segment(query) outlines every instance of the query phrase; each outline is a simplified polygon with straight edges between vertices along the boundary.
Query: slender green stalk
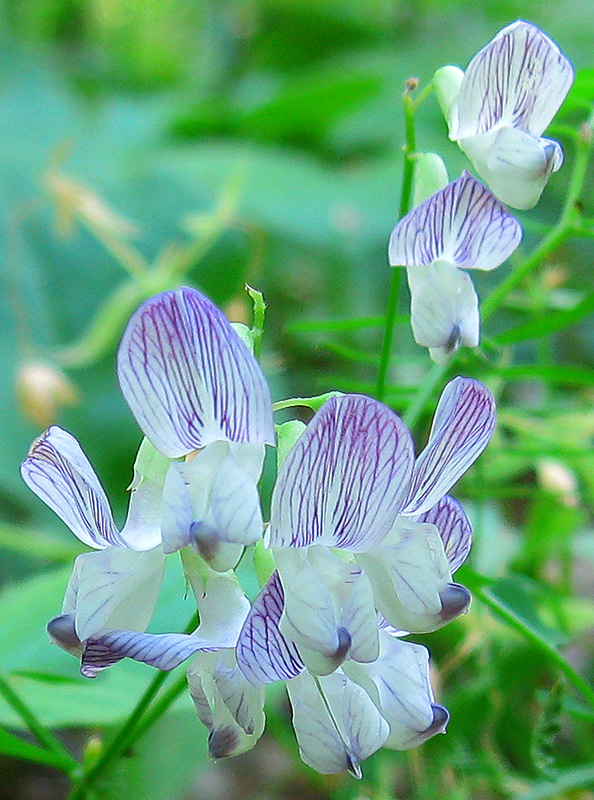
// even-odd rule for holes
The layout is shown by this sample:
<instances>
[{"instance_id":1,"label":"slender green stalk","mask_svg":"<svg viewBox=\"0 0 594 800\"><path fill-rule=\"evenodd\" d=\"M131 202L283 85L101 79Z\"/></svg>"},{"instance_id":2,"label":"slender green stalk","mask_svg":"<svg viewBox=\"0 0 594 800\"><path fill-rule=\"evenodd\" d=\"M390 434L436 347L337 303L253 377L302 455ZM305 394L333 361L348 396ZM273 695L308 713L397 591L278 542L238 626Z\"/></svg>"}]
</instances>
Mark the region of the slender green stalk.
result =
<instances>
[{"instance_id":1,"label":"slender green stalk","mask_svg":"<svg viewBox=\"0 0 594 800\"><path fill-rule=\"evenodd\" d=\"M65 771L69 773L78 767L78 762L70 755L66 749L52 733L42 724L34 713L12 688L4 678L0 676L0 694L12 709L17 713L33 736L49 751L59 757Z\"/></svg>"},{"instance_id":2,"label":"slender green stalk","mask_svg":"<svg viewBox=\"0 0 594 800\"><path fill-rule=\"evenodd\" d=\"M391 355L396 319L403 278L403 272L401 268L393 267L391 277L385 320L384 332L380 357L376 390L376 398L381 401L385 395L388 369ZM414 115L415 105L408 88L403 97L405 125L405 139L402 187L398 219L404 217L409 211L411 199L414 173L414 156L416 149L416 141Z\"/></svg>"},{"instance_id":3,"label":"slender green stalk","mask_svg":"<svg viewBox=\"0 0 594 800\"><path fill-rule=\"evenodd\" d=\"M141 720L135 728L130 731L125 744L125 750L129 750L169 709L176 700L188 686L185 668L179 676L155 703Z\"/></svg>"},{"instance_id":4,"label":"slender green stalk","mask_svg":"<svg viewBox=\"0 0 594 800\"><path fill-rule=\"evenodd\" d=\"M254 355L259 361L261 356L262 342L264 331L264 326L266 307L262 293L254 289L246 284L246 290L253 303L253 312L252 335L254 351Z\"/></svg>"},{"instance_id":5,"label":"slender green stalk","mask_svg":"<svg viewBox=\"0 0 594 800\"><path fill-rule=\"evenodd\" d=\"M166 704L162 701L169 696L171 689L166 692L158 702L149 710L150 705L169 676L170 672L158 672L152 680L121 728L106 748L92 764L82 772L69 796L69 800L82 800L87 797L89 791L93 786L108 770L114 761L129 749L140 737L167 709L173 700ZM198 614L194 614L183 632L189 633L196 628ZM144 715L152 721L146 726L143 719ZM170 687L178 687L179 680ZM178 689L176 696L182 691ZM185 683L185 671L183 677Z\"/></svg>"},{"instance_id":6,"label":"slender green stalk","mask_svg":"<svg viewBox=\"0 0 594 800\"><path fill-rule=\"evenodd\" d=\"M424 382L421 389L415 396L409 407L403 416L404 422L412 429L415 427L423 411L426 404L431 397L436 388L440 385L452 362L451 360L445 364L434 364L428 377Z\"/></svg>"},{"instance_id":7,"label":"slender green stalk","mask_svg":"<svg viewBox=\"0 0 594 800\"><path fill-rule=\"evenodd\" d=\"M473 594L491 609L511 627L519 633L529 642L544 653L548 658L590 705L594 708L594 689L565 659L560 652L530 629L521 619L495 597L486 588L473 588Z\"/></svg>"}]
</instances>

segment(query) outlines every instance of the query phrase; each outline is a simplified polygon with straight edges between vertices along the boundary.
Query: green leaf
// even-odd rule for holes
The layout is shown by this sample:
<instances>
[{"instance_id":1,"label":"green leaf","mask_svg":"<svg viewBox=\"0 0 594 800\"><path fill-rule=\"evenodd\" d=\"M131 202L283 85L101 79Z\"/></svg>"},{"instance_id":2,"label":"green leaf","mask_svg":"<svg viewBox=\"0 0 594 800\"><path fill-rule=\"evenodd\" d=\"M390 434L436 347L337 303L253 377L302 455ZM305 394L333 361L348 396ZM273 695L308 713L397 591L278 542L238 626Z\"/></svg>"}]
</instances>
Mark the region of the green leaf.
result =
<instances>
[{"instance_id":1,"label":"green leaf","mask_svg":"<svg viewBox=\"0 0 594 800\"><path fill-rule=\"evenodd\" d=\"M524 323L494 337L495 341L500 345L505 345L540 337L559 331L574 325L594 311L594 292L591 292L572 309L551 313L539 319Z\"/></svg>"},{"instance_id":2,"label":"green leaf","mask_svg":"<svg viewBox=\"0 0 594 800\"><path fill-rule=\"evenodd\" d=\"M585 68L577 70L574 82L558 114L560 118L568 114L577 110L591 111L592 104L594 101L594 68Z\"/></svg>"},{"instance_id":3,"label":"green leaf","mask_svg":"<svg viewBox=\"0 0 594 800\"><path fill-rule=\"evenodd\" d=\"M576 768L568 769L558 773L557 777L553 780L548 780L533 784L530 790L524 793L516 795L512 800L559 800L563 791L582 788L594 785L594 764L588 764Z\"/></svg>"},{"instance_id":4,"label":"green leaf","mask_svg":"<svg viewBox=\"0 0 594 800\"><path fill-rule=\"evenodd\" d=\"M0 727L0 753L8 756L42 764L60 769L64 771L69 771L71 764L57 754L33 745L6 731Z\"/></svg>"}]
</instances>

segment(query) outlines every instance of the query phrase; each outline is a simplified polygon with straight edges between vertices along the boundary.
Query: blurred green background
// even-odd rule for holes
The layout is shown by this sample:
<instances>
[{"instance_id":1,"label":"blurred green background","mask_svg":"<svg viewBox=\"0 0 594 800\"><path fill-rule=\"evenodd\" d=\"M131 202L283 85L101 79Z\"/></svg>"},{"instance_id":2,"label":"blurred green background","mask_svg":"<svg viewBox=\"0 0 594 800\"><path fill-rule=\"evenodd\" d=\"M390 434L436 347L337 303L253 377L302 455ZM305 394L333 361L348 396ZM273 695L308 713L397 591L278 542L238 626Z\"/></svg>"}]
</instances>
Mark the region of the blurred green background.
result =
<instances>
[{"instance_id":1,"label":"blurred green background","mask_svg":"<svg viewBox=\"0 0 594 800\"><path fill-rule=\"evenodd\" d=\"M239 319L250 319L242 288L246 281L262 291L269 306L263 363L276 399L337 389L365 391L374 377L382 332L372 319L355 330L322 322L383 315L389 276L385 248L399 202L403 129L400 99L407 77L418 77L424 87L437 67L450 62L462 66L502 27L520 16L543 27L582 72L582 87L594 97L593 61L594 5L586 0L518 2L499 0L483 2L364 0L3 0L0 13L0 209L2 229L0 524L0 665L47 722L62 728L74 747L82 746L77 724L89 729L120 720L148 679L149 668L126 662L92 684L77 678L74 660L48 646L44 623L57 612L77 542L21 482L18 466L42 425L25 418L15 385L24 365L38 358L65 370L78 401L59 410L54 419L78 437L104 483L118 519L122 519L139 433L116 387L114 356L122 324L139 301L161 287L149 281L133 289L123 264L184 263L185 277ZM479 610L430 638L436 662L444 667L442 700L454 713L449 734L406 756L379 754L370 772L393 771L398 797L486 798L562 796L524 793L545 781L551 761L569 767L591 756L592 736L578 713L550 759L548 721L557 719L552 677L541 657ZM484 574L501 575L514 557L518 575L534 582L508 587L514 595L544 602L553 619L544 556L536 566L519 553L515 525L527 520L537 536L555 506L561 537L571 534L591 570L594 547L587 538L594 488L592 382L568 393L533 383L508 386L508 426L522 447L500 439L479 477L468 482L468 495L492 496L519 481L528 489L502 511L494 502L480 505L480 544L473 564ZM271 720L272 733L253 753L224 766L204 763L204 735L185 697L110 784L110 797L168 798L357 796L344 779L320 779L299 766L285 708L279 700ZM570 304L591 286L592 247L584 242L566 246L551 267L556 295L545 285L547 303ZM568 448L568 427L575 447L563 463L579 474L585 492L577 507L555 504L536 486L537 460ZM65 787L58 777L7 759L0 768L0 798L61 797ZM391 402L401 411L428 369L427 357L399 326ZM468 164L449 141L436 102L430 97L418 113L418 146L444 155L453 178ZM548 358L587 370L594 366L594 329L588 324L549 341ZM528 248L561 206L567 175L554 176L538 209L522 215ZM192 610L180 594L180 575L173 570L153 631L182 628ZM584 574L568 622L559 606L556 627L582 630L591 610L591 580ZM536 283L492 323L492 331L526 313L526 298L542 297L543 285ZM515 350L516 363L531 364L542 355L528 342ZM592 663L590 638L575 652L581 669ZM482 295L509 268L477 279ZM569 125L585 117L578 104L567 108ZM105 317L83 338L105 302ZM0 703L0 721L17 724Z\"/></svg>"}]
</instances>

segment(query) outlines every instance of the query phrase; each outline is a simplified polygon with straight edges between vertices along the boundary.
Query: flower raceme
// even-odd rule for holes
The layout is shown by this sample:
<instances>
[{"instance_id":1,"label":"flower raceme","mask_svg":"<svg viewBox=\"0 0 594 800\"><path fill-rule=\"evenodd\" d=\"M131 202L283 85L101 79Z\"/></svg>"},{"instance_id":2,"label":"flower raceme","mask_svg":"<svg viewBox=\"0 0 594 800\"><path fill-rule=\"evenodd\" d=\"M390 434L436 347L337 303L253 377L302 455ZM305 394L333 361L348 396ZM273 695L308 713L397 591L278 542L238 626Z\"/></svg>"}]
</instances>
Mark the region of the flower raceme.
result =
<instances>
[{"instance_id":1,"label":"flower raceme","mask_svg":"<svg viewBox=\"0 0 594 800\"><path fill-rule=\"evenodd\" d=\"M450 139L456 141L472 162L479 174L500 200L515 208L528 209L536 204L552 172L557 171L563 163L563 152L558 142L541 137L561 105L572 83L574 75L572 65L553 42L535 25L520 20L503 29L471 61L466 71L450 66L438 70L434 77L434 85L449 128Z\"/></svg>"},{"instance_id":2,"label":"flower raceme","mask_svg":"<svg viewBox=\"0 0 594 800\"><path fill-rule=\"evenodd\" d=\"M154 609L167 554L191 542L221 569L236 563L244 546L262 537L262 522L257 486L264 455L264 444L275 442L269 390L257 362L219 310L205 297L190 288L155 296L138 309L129 322L119 350L119 377L123 392L135 416L155 447L145 438L137 457L128 519L121 533L117 530L105 492L76 439L55 425L35 441L20 471L29 487L52 508L82 542L100 551L78 556L66 594L62 614L48 625L51 637L65 648L83 655L83 673L92 674L103 667L98 657L91 666L88 654L106 631L144 632ZM194 460L181 463L172 459L186 454Z\"/></svg>"},{"instance_id":3,"label":"flower raceme","mask_svg":"<svg viewBox=\"0 0 594 800\"><path fill-rule=\"evenodd\" d=\"M393 266L406 266L411 295L411 325L416 343L428 347L432 360L444 364L460 345L475 347L479 344L479 320L478 299L468 269L492 270L501 264L517 249L522 237L521 226L488 189L465 171L460 177L432 195L399 221L392 232L389 244L389 263Z\"/></svg>"},{"instance_id":4,"label":"flower raceme","mask_svg":"<svg viewBox=\"0 0 594 800\"><path fill-rule=\"evenodd\" d=\"M55 642L82 657L82 674L93 676L126 656L167 671L190 659L187 678L198 715L209 731L209 751L214 758L238 754L253 746L264 728L263 689L272 680L286 680L301 757L324 774L346 769L360 776L360 762L381 746L407 750L445 728L449 713L436 703L430 683L426 648L401 639L408 632L426 632L440 627L468 608L469 593L451 578L468 554L472 533L466 514L447 492L486 447L495 423L491 392L475 380L455 378L441 396L427 446L416 458L411 435L397 415L381 403L359 395L335 396L320 409L286 457L273 492L270 523L265 539L277 566L251 605L232 570L245 546L261 539L263 527L257 487L265 446L274 442L270 396L259 366L221 314L204 296L188 288L150 298L131 318L118 352L118 374L122 390L145 436L135 466L127 524L119 532L100 482L73 436L54 426L35 442L22 468L24 479L84 543L100 551L78 557L61 614L47 626ZM178 550L198 605L200 625L194 633L146 634L167 554Z\"/></svg>"}]
</instances>

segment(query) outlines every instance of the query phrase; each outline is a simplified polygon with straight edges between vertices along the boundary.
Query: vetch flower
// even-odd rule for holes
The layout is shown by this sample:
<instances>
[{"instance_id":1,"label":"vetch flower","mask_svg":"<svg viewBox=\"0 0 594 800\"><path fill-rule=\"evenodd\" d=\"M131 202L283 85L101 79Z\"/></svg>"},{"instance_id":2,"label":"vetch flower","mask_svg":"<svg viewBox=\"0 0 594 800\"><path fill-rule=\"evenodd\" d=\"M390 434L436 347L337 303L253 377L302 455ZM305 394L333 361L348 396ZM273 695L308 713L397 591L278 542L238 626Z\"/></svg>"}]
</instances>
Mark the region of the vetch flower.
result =
<instances>
[{"instance_id":1,"label":"vetch flower","mask_svg":"<svg viewBox=\"0 0 594 800\"><path fill-rule=\"evenodd\" d=\"M29 487L55 512L82 542L98 551L78 556L67 588L61 615L48 623L48 631L52 640L73 654L83 655L87 646L106 629L144 631L149 622L156 603L165 565L165 557L160 546L160 507L166 462L145 440L137 457L127 522L120 532L114 522L108 499L91 465L74 436L54 425L34 442L21 468L23 478Z\"/></svg>"},{"instance_id":2,"label":"vetch flower","mask_svg":"<svg viewBox=\"0 0 594 800\"><path fill-rule=\"evenodd\" d=\"M271 400L265 378L256 360L219 310L204 296L189 287L155 296L143 304L132 317L123 336L118 353L118 375L121 389L141 429L159 452L171 459L185 457L185 461L173 461L165 479L162 527L164 552L173 552L191 543L214 568L224 571L237 562L245 545L252 544L261 537L263 524L257 487L263 464L265 445L275 444Z\"/></svg>"},{"instance_id":3,"label":"vetch flower","mask_svg":"<svg viewBox=\"0 0 594 800\"><path fill-rule=\"evenodd\" d=\"M279 573L275 571L253 605L240 634L236 651L239 668L254 687L260 688L276 680L285 680L293 711L293 721L302 759L311 767L324 774L347 770L356 777L361 777L360 762L382 746L400 750L408 749L445 730L449 715L443 707L435 704L429 678L427 650L421 646L399 640L384 620L375 620L380 647L376 657L371 663L358 663L351 659L327 676L318 676L307 670L296 645L281 632L280 623L284 610L284 592ZM312 593L320 587L308 586Z\"/></svg>"},{"instance_id":4,"label":"vetch flower","mask_svg":"<svg viewBox=\"0 0 594 800\"><path fill-rule=\"evenodd\" d=\"M375 400L354 394L331 398L314 417L282 465L272 497L270 525L266 534L266 546L273 548L284 591L284 610L279 629L296 644L310 671L326 674L348 658L370 663L377 655L377 632L370 597L389 623L398 628L419 633L436 629L467 608L469 592L453 583L442 537L449 536L452 525L466 531L467 522L458 504L448 505L449 513L433 513L447 527L440 533L432 519L425 519L485 448L494 428L495 414L493 396L480 382L458 377L447 385L438 404L429 442L415 461L411 434L393 411ZM337 548L355 560L345 565L325 548Z\"/></svg>"},{"instance_id":5,"label":"vetch flower","mask_svg":"<svg viewBox=\"0 0 594 800\"><path fill-rule=\"evenodd\" d=\"M558 142L541 137L561 105L573 81L574 72L571 64L554 43L535 25L519 20L503 29L471 61L465 73L457 67L445 67L436 73L434 81L439 100L449 125L450 138L457 142L470 159L479 173L499 199L515 208L528 209L536 204L552 172L557 171L563 163L563 152Z\"/></svg>"},{"instance_id":6,"label":"vetch flower","mask_svg":"<svg viewBox=\"0 0 594 800\"><path fill-rule=\"evenodd\" d=\"M501 264L519 245L522 235L521 227L489 190L465 171L461 177L427 199L398 222L391 234L389 245L389 261L392 266L406 266L411 295L411 323L414 337L418 344L428 347L433 360L443 364L460 345L475 347L479 341L479 322L478 299L470 276L463 270L470 269L492 270Z\"/></svg>"}]
</instances>

